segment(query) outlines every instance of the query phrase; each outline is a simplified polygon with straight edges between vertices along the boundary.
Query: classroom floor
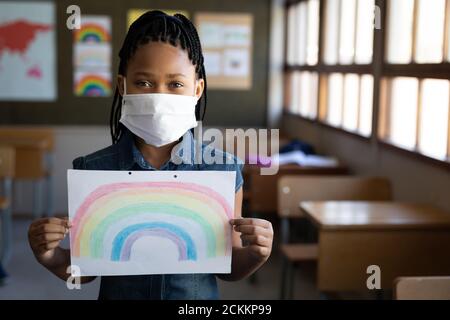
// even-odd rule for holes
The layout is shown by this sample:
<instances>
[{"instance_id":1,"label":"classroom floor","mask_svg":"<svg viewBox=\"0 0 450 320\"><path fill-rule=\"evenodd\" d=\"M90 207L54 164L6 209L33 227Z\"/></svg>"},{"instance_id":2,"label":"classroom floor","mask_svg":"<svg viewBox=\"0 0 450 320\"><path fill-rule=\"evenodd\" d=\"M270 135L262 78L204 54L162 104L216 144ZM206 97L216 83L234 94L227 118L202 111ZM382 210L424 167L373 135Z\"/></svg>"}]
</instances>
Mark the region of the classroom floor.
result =
<instances>
[{"instance_id":1,"label":"classroom floor","mask_svg":"<svg viewBox=\"0 0 450 320\"><path fill-rule=\"evenodd\" d=\"M96 280L92 283L82 285L81 290L68 290L63 282L37 263L28 244L27 231L30 220L24 219L14 220L14 238L13 257L5 268L10 276L6 284L0 287L0 299L96 299L98 294L99 280ZM275 251L267 263L258 271L256 283L251 284L249 280L234 282L219 282L221 299L279 299L281 268L281 260L276 250ZM320 296L314 285L313 279L314 270L305 270L297 272L295 299L319 299Z\"/></svg>"}]
</instances>

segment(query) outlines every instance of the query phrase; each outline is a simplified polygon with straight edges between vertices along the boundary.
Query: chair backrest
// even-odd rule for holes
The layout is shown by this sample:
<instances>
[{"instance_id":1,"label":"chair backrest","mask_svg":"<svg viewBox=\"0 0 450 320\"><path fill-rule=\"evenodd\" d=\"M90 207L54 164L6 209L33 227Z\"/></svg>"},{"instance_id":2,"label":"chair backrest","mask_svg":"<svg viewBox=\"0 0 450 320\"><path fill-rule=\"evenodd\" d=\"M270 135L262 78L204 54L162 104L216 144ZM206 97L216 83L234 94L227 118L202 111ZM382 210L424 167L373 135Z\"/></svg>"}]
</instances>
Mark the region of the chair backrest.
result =
<instances>
[{"instance_id":1,"label":"chair backrest","mask_svg":"<svg viewBox=\"0 0 450 320\"><path fill-rule=\"evenodd\" d=\"M434 277L403 277L397 278L394 282L394 298L398 300L450 300L450 276L438 276Z\"/></svg>"},{"instance_id":2,"label":"chair backrest","mask_svg":"<svg viewBox=\"0 0 450 320\"><path fill-rule=\"evenodd\" d=\"M392 199L390 182L386 178L374 177L350 176L310 176L288 175L280 178L278 182L278 215L281 217L301 217L302 215L299 206L299 201L375 201L388 201Z\"/></svg>"},{"instance_id":3,"label":"chair backrest","mask_svg":"<svg viewBox=\"0 0 450 320\"><path fill-rule=\"evenodd\" d=\"M0 179L7 178L13 178L15 174L15 152L14 148L0 145Z\"/></svg>"},{"instance_id":4,"label":"chair backrest","mask_svg":"<svg viewBox=\"0 0 450 320\"><path fill-rule=\"evenodd\" d=\"M20 127L2 126L0 129L0 143L7 144L19 144L24 143L39 144L43 150L49 152L53 151L55 142L54 134L54 130L50 128L42 127Z\"/></svg>"}]
</instances>

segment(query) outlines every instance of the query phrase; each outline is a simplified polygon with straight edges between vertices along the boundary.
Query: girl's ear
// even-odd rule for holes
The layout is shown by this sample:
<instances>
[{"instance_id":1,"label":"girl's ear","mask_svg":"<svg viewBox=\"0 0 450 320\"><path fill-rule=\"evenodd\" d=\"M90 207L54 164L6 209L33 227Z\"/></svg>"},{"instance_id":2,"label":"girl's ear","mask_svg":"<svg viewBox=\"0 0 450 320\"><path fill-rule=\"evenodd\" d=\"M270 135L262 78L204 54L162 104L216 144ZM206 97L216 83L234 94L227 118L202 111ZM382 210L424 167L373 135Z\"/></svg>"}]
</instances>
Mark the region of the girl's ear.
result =
<instances>
[{"instance_id":1,"label":"girl's ear","mask_svg":"<svg viewBox=\"0 0 450 320\"><path fill-rule=\"evenodd\" d=\"M195 95L199 100L201 96L202 96L204 88L204 79L203 79L199 78L201 79L196 80Z\"/></svg>"},{"instance_id":2,"label":"girl's ear","mask_svg":"<svg viewBox=\"0 0 450 320\"><path fill-rule=\"evenodd\" d=\"M125 79L122 75L118 75L117 78L117 82L119 93L122 97L124 93L124 83Z\"/></svg>"}]
</instances>

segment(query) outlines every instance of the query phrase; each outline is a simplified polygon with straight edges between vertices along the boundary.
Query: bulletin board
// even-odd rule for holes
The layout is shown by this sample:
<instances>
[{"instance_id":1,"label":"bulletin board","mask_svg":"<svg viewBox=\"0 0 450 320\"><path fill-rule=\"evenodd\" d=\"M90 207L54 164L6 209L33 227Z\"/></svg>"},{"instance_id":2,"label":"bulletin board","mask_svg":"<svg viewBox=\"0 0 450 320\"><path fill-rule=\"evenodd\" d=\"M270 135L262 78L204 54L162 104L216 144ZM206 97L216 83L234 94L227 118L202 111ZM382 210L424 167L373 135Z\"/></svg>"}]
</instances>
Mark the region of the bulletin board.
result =
<instances>
[{"instance_id":1,"label":"bulletin board","mask_svg":"<svg viewBox=\"0 0 450 320\"><path fill-rule=\"evenodd\" d=\"M205 68L208 79L208 87L217 89L250 90L252 87L252 65L253 37L253 17L251 14L233 13L213 13L201 12L195 15L195 24L198 31L203 51L205 62Z\"/></svg>"}]
</instances>

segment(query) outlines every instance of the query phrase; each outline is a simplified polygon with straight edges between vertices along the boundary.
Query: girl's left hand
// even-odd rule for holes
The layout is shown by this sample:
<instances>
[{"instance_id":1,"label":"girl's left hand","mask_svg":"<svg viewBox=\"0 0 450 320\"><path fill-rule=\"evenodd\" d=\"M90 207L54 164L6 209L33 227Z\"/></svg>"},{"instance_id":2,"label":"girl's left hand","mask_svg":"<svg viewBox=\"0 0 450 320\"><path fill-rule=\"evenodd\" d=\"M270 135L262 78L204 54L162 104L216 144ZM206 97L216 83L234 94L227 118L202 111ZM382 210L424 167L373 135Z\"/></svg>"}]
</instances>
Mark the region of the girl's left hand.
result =
<instances>
[{"instance_id":1,"label":"girl's left hand","mask_svg":"<svg viewBox=\"0 0 450 320\"><path fill-rule=\"evenodd\" d=\"M273 231L272 224L268 221L263 219L251 218L242 218L240 219L234 219L230 220L230 224L234 227L234 230L241 233L241 238L244 244L257 259L261 261L266 261L271 254L273 239Z\"/></svg>"}]
</instances>

